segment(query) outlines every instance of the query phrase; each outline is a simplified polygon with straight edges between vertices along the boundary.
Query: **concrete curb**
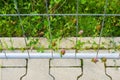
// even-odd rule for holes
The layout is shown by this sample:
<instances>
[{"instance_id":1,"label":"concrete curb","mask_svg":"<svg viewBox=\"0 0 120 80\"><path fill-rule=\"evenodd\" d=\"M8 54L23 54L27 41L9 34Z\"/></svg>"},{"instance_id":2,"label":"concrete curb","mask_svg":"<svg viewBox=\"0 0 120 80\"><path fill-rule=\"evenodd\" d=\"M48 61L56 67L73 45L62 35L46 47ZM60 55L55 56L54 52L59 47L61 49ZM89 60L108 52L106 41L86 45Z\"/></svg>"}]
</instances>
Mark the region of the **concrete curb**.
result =
<instances>
[{"instance_id":1,"label":"concrete curb","mask_svg":"<svg viewBox=\"0 0 120 80\"><path fill-rule=\"evenodd\" d=\"M10 38L6 37L2 37L4 38L0 38L0 39L2 43L4 48L10 48L12 47L17 48L25 48L26 46L25 42L23 37L14 37ZM59 45L56 45L60 48L74 48L74 47L76 43L76 37L70 37L66 38L64 38L60 41L58 40L55 42ZM91 38L93 37L85 37L81 38L78 38L78 41L83 42L86 44L82 45L83 48L96 47L99 42L99 37ZM113 45L114 41L117 47L118 45L120 48L120 37L110 38L112 37L102 37L101 40L101 46L104 46L106 48L110 47L108 48L115 46ZM31 37L33 38L27 39L27 43L30 43L30 41L36 41L34 40L38 39L38 43L34 45L30 45L32 46L30 47L41 46L45 48L48 48L49 47L49 43L47 39L45 38Z\"/></svg>"}]
</instances>

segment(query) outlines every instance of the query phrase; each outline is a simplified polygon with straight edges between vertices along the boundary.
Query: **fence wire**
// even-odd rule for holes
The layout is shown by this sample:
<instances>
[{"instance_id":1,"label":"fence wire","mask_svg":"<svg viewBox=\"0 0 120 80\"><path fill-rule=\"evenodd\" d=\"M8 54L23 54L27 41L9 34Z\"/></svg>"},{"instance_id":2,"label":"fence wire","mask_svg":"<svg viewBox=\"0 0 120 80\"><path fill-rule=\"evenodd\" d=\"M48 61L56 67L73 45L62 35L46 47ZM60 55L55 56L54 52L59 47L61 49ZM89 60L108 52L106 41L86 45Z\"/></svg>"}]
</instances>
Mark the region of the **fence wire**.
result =
<instances>
[{"instance_id":1,"label":"fence wire","mask_svg":"<svg viewBox=\"0 0 120 80\"><path fill-rule=\"evenodd\" d=\"M81 13L75 14L77 13L73 14L57 14L53 13L55 14L50 14L48 12L48 14L45 13L46 14L0 14L0 16L14 16L12 17L17 16L48 16L48 15L49 14L49 17L50 16L97 16L95 17L100 16L106 16L104 17L108 16L106 17L113 16L120 16L120 14L88 14L90 13L86 14L79 14Z\"/></svg>"},{"instance_id":2,"label":"fence wire","mask_svg":"<svg viewBox=\"0 0 120 80\"><path fill-rule=\"evenodd\" d=\"M14 3L16 11L17 12L20 23L23 35L26 47L27 47L27 41L25 33L24 27L22 23L22 19L20 15L19 16L20 13L18 7L17 2L18 1L14 0ZM29 52L27 48L28 57L30 58Z\"/></svg>"},{"instance_id":3,"label":"fence wire","mask_svg":"<svg viewBox=\"0 0 120 80\"><path fill-rule=\"evenodd\" d=\"M106 0L104 10L104 14L101 26L101 32L100 30L99 40L97 53L96 57L97 57L99 52L101 41L102 34L105 22L105 20L106 16L105 18L107 8L108 2L108 0Z\"/></svg>"}]
</instances>

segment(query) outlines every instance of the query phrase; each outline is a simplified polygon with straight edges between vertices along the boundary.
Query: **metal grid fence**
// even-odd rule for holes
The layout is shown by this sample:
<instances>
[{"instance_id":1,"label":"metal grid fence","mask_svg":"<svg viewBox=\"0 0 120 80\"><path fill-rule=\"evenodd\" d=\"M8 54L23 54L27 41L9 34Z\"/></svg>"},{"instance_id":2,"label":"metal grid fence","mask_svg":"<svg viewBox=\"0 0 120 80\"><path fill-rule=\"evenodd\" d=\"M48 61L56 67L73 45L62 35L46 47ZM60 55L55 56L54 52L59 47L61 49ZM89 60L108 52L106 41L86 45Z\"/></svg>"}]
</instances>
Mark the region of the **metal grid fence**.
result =
<instances>
[{"instance_id":1,"label":"metal grid fence","mask_svg":"<svg viewBox=\"0 0 120 80\"><path fill-rule=\"evenodd\" d=\"M78 36L78 25L79 27L78 21L78 17L81 16L102 16L101 31L100 29L99 40L97 52L94 56L92 54L90 54L88 55L91 56L90 55L93 56L92 58L95 57L100 58L104 57L111 58L111 57L111 56L107 55L108 56L103 56L102 54L102 56L98 54L100 49L101 39L105 23L105 20L107 16L120 16L120 14L107 14L107 9L109 1L107 0L105 0L104 10L103 14L80 14L79 12L79 8L78 8L80 4L79 5L79 0L76 0L76 13L74 14L50 14L48 8L49 10L48 5L48 1L50 0L45 0L46 6L46 14L21 14L18 7L18 3L17 0L14 0L14 5L17 13L15 14L0 14L1 18L3 16L16 16L18 17L20 22L23 35L26 46L27 46L27 41L26 37L27 38L25 33L24 26L22 23L22 19L21 16L46 16L47 18L49 31L50 35L49 33L50 39L50 46L52 43L52 36L51 27L50 16L75 16L77 21L76 24L76 42L77 44ZM43 57L41 57L42 55L40 55L36 54L37 55L33 56L34 54L29 54L29 52L27 49L27 53L23 55L24 54L20 55L22 54L15 54L15 56L12 56L8 54L7 54L4 50L2 54L0 54L1 55L0 58L33 58L31 57L35 58L39 57L39 58L44 58L45 55L44 54ZM61 55L56 55L57 56L56 57L55 56L55 55L51 54L49 57L47 57L48 55L47 53L46 58L48 58L59 58L61 57L57 57ZM82 56L78 55L77 56L76 52L74 57L72 56L71 58L75 58L79 57L77 58L81 58L85 55L83 53ZM113 56L112 55L112 58L119 58L119 54L118 53L116 54ZM65 58L69 58L70 57L69 55L71 54L67 55L66 54ZM64 4L66 0L65 0L62 5L64 5ZM0 40L1 44L2 46L2 43ZM61 7L60 5L59 9ZM19 57L16 57L17 56ZM90 58L92 57L89 57Z\"/></svg>"}]
</instances>

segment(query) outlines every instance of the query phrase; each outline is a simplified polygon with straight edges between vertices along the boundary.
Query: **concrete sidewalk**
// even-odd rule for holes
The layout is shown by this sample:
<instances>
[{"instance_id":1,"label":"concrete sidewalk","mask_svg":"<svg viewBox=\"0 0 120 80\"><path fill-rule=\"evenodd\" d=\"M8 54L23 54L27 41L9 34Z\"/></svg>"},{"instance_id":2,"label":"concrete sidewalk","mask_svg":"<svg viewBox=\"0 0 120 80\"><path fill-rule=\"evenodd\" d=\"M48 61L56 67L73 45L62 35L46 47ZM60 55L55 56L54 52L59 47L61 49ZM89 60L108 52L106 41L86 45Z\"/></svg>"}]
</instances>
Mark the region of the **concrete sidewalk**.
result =
<instances>
[{"instance_id":1,"label":"concrete sidewalk","mask_svg":"<svg viewBox=\"0 0 120 80\"><path fill-rule=\"evenodd\" d=\"M49 71L49 60L47 59L30 59L28 62L28 71L27 75L22 79L24 80L53 80L48 73ZM97 64L91 62L91 60L84 60L84 72L83 76L78 80L110 80L105 74L104 70L104 66L103 63L100 62L96 63ZM51 74L54 75L55 79L56 80L76 80L77 76L81 74L81 69L79 68L51 68ZM20 80L20 78L25 72L25 68L2 68L1 71L1 77L0 75L1 80ZM76 59L55 59L51 61L51 65L54 66L79 66L80 64L80 60ZM17 60L19 59L12 60L6 59L8 60L2 60L3 66L25 66L25 60ZM116 80L120 79L119 73L120 75L120 69L112 68L114 69L107 69L108 74L114 79L112 80ZM107 65L114 65L114 64L113 60L108 60L107 63ZM119 60L116 63L119 65L120 65Z\"/></svg>"}]
</instances>

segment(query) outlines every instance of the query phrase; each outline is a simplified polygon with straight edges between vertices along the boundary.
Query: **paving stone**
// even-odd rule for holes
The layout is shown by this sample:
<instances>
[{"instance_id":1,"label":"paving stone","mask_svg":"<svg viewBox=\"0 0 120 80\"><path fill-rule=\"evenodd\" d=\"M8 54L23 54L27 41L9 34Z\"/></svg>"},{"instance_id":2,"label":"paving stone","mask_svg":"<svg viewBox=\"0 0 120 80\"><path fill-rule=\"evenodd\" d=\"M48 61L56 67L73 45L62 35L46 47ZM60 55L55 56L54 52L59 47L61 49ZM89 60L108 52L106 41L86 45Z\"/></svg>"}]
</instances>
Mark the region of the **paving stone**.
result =
<instances>
[{"instance_id":1,"label":"paving stone","mask_svg":"<svg viewBox=\"0 0 120 80\"><path fill-rule=\"evenodd\" d=\"M49 60L47 59L30 59L28 62L28 71L27 75L22 79L24 80L53 80L48 73L49 71ZM87 59L88 60L84 60L84 72L83 76L78 80L102 80L100 79L106 80L110 80L105 74L104 70L104 66L102 62L98 61L100 62L96 63L96 64L91 62L91 60ZM56 80L76 80L77 76L81 74L81 69L79 68L51 68L51 74L55 76ZM20 77L25 73L25 69L11 68L5 68L3 69L2 67L1 79L4 80L19 80ZM81 62L77 59L55 59L51 61L51 65L54 66L78 66L80 63ZM109 68L111 69L107 69L107 73L111 75L113 79L113 80L117 80L120 79L119 73L120 75L120 69L118 68L112 68L114 69ZM11 65L15 64L17 65L20 64L24 64L22 60L22 62L18 60L16 64L16 60L15 62L13 60L11 61L4 60L7 62L3 65ZM109 64L111 63L112 64L113 62L108 60ZM14 63L12 63L13 61Z\"/></svg>"}]
</instances>

